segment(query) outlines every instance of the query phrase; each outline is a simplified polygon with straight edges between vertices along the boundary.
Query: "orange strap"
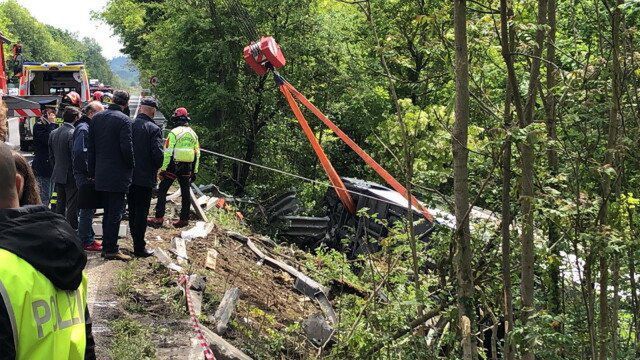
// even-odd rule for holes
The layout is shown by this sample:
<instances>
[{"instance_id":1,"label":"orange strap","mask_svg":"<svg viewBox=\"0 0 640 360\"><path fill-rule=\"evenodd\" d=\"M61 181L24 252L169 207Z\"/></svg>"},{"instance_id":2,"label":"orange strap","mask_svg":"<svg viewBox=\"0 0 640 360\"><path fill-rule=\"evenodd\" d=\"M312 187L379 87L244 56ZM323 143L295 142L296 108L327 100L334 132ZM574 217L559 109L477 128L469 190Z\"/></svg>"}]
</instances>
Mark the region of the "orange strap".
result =
<instances>
[{"instance_id":1,"label":"orange strap","mask_svg":"<svg viewBox=\"0 0 640 360\"><path fill-rule=\"evenodd\" d=\"M355 214L355 205L343 182L332 165L318 141L296 102L285 84L278 85L282 93L283 93L295 115L302 129L313 148L323 168L327 174L340 200L351 214Z\"/></svg>"},{"instance_id":2,"label":"orange strap","mask_svg":"<svg viewBox=\"0 0 640 360\"><path fill-rule=\"evenodd\" d=\"M284 84L293 94L296 98L310 110L328 127L343 141L355 152L387 182L394 190L403 195L405 199L409 199L409 194L405 187L401 184L387 171L360 147L336 125L331 121L316 107L303 95L298 91L289 83L285 81ZM435 221L433 217L425 207L420 204L414 196L411 196L411 202L413 206L420 210L424 218L431 222Z\"/></svg>"}]
</instances>

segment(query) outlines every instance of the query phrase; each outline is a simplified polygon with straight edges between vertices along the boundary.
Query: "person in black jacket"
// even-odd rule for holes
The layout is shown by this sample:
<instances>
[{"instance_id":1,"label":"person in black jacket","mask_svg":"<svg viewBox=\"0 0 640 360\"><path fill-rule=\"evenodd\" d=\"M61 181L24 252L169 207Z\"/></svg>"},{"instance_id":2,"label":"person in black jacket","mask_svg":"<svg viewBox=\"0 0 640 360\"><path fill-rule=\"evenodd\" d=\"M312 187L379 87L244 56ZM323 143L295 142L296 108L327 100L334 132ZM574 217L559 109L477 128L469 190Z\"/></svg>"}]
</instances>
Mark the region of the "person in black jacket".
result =
<instances>
[{"instance_id":1,"label":"person in black jacket","mask_svg":"<svg viewBox=\"0 0 640 360\"><path fill-rule=\"evenodd\" d=\"M13 155L7 145L0 143L0 249L7 251L19 257L48 279L57 289L72 291L78 289L81 285L87 259L75 235L74 231L63 217L50 211L44 206L20 206L17 195L22 192L23 182L21 176L16 174ZM5 291L0 291L0 360L15 360L17 355L15 330L20 331L19 324L13 323L9 311L17 311L16 306L24 305L31 309L32 304L15 304L5 297L15 289L3 287ZM92 325L87 306L84 306L85 334L85 359L95 359L95 345L92 333ZM0 284L9 284L21 275L18 270L10 279L0 278ZM46 350L52 353L56 349L38 349L41 353ZM11 273L14 269L5 269L5 273ZM0 262L0 267L8 265L4 262ZM6 304L12 304L12 309L8 308ZM55 331L50 336L56 336Z\"/></svg>"},{"instance_id":2,"label":"person in black jacket","mask_svg":"<svg viewBox=\"0 0 640 360\"><path fill-rule=\"evenodd\" d=\"M88 141L89 125L94 115L104 110L104 106L99 101L93 101L86 105L83 110L83 115L76 124L73 136L72 156L73 162L73 169L76 185L78 189L78 206L79 210L78 221L78 235L86 251L102 251L102 247L101 243L95 241L95 234L93 230L93 220L97 206L97 197L95 191L95 184L93 180L89 178L88 161Z\"/></svg>"},{"instance_id":3,"label":"person in black jacket","mask_svg":"<svg viewBox=\"0 0 640 360\"><path fill-rule=\"evenodd\" d=\"M154 123L153 119L158 105L155 99L148 97L141 100L137 116L132 126L133 144L136 165L133 172L133 180L128 193L129 223L134 246L134 255L138 257L147 257L154 253L146 249L145 235L147 226L147 217L149 213L152 191L156 184L158 171L163 162L163 138L161 129Z\"/></svg>"},{"instance_id":4,"label":"person in black jacket","mask_svg":"<svg viewBox=\"0 0 640 360\"><path fill-rule=\"evenodd\" d=\"M129 96L128 92L117 90L114 94L114 103L109 105L108 109L95 115L90 124L88 140L88 153L89 177L95 180L96 191L101 192L104 207L103 228L103 247L102 254L105 259L127 261L132 258L120 252L117 243L120 224L125 205L125 196L131 184L134 165L134 157L132 139L132 120L121 111L128 106Z\"/></svg>"},{"instance_id":5,"label":"person in black jacket","mask_svg":"<svg viewBox=\"0 0 640 360\"><path fill-rule=\"evenodd\" d=\"M49 159L49 149L48 142L51 132L57 128L55 110L51 108L45 108L44 114L34 126L33 131L34 156L32 166L34 172L40 188L40 196L44 205L49 206L51 191L51 182L52 168Z\"/></svg>"},{"instance_id":6,"label":"person in black jacket","mask_svg":"<svg viewBox=\"0 0 640 360\"><path fill-rule=\"evenodd\" d=\"M64 110L63 117L64 123L57 129L52 132L49 138L49 159L53 169L52 176L52 181L55 185L55 190L57 194L57 202L55 211L59 214L64 215L74 229L78 229L78 192L73 172L72 153L74 126L75 122L80 118L81 114L80 109L69 106Z\"/></svg>"}]
</instances>

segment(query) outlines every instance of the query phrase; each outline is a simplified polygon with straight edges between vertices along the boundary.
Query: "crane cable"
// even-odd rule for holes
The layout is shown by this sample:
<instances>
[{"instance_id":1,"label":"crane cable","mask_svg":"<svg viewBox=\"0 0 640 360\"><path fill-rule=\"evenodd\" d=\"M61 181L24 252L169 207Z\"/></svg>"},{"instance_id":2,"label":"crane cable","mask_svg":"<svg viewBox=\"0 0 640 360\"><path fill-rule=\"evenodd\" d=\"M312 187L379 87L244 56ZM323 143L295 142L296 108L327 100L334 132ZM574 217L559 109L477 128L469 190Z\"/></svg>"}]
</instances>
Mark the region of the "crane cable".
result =
<instances>
[{"instance_id":1,"label":"crane cable","mask_svg":"<svg viewBox=\"0 0 640 360\"><path fill-rule=\"evenodd\" d=\"M339 188L328 182L309 178L300 175L264 165L256 163L235 157L206 149L200 148L201 152L240 163L250 165L258 168L301 180L310 183L327 188L331 188L340 190L365 198L370 199L391 205L399 206L406 208L405 206L388 200L373 196L346 188ZM414 210L419 211L415 206L411 206Z\"/></svg>"}]
</instances>

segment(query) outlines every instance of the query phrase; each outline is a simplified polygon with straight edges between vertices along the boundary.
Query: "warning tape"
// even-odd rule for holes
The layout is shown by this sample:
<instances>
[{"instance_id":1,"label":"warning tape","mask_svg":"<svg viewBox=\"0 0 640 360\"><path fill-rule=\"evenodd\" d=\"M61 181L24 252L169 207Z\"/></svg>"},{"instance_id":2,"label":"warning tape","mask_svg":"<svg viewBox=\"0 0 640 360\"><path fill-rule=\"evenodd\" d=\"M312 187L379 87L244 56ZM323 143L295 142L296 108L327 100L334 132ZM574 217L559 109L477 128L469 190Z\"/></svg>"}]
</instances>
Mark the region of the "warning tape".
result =
<instances>
[{"instance_id":1,"label":"warning tape","mask_svg":"<svg viewBox=\"0 0 640 360\"><path fill-rule=\"evenodd\" d=\"M15 109L13 110L16 115L20 117L38 117L42 116L42 113L40 109Z\"/></svg>"},{"instance_id":2,"label":"warning tape","mask_svg":"<svg viewBox=\"0 0 640 360\"><path fill-rule=\"evenodd\" d=\"M215 360L215 357L203 333L192 305L190 290L189 277L188 275L182 275L179 279L179 284L184 286L185 294L190 317L191 325L202 348L206 359L209 360Z\"/></svg>"}]
</instances>

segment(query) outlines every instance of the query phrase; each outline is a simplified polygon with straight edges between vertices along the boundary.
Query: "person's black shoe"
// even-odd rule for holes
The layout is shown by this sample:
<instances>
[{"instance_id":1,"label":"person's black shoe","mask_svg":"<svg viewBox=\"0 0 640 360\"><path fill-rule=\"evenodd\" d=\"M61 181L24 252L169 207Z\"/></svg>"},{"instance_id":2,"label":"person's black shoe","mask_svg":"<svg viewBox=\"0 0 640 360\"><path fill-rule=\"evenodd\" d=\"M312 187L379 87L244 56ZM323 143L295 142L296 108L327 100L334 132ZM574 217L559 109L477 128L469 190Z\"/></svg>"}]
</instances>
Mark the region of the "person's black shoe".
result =
<instances>
[{"instance_id":1,"label":"person's black shoe","mask_svg":"<svg viewBox=\"0 0 640 360\"><path fill-rule=\"evenodd\" d=\"M141 251L136 251L132 254L136 257L141 258L146 258L154 255L154 251L153 250L149 250L145 249Z\"/></svg>"}]
</instances>

